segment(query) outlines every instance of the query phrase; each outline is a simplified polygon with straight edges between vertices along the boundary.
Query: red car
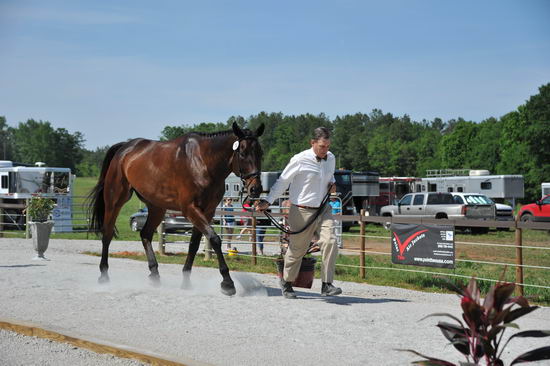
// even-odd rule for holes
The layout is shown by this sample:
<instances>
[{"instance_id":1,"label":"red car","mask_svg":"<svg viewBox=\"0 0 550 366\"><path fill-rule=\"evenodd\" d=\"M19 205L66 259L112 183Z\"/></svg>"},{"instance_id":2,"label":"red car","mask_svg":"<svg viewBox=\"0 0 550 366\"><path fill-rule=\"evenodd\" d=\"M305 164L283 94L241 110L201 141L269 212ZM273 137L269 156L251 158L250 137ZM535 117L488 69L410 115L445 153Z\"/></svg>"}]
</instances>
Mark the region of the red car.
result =
<instances>
[{"instance_id":1,"label":"red car","mask_svg":"<svg viewBox=\"0 0 550 366\"><path fill-rule=\"evenodd\" d=\"M550 222L550 195L547 195L540 200L539 200L534 203L525 205L521 207L518 214L522 221L537 221Z\"/></svg>"}]
</instances>

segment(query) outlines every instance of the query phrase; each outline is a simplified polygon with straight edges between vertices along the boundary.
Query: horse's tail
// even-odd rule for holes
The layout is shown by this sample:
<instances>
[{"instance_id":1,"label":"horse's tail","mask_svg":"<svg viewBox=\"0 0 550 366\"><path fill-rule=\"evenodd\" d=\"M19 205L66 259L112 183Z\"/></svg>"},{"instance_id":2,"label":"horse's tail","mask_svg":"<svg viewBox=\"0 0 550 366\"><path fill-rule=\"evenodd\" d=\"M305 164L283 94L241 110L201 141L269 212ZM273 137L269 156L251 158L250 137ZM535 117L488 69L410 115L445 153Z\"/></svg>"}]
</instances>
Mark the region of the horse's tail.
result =
<instances>
[{"instance_id":1,"label":"horse's tail","mask_svg":"<svg viewBox=\"0 0 550 366\"><path fill-rule=\"evenodd\" d=\"M117 151L126 143L122 142L114 145L109 148L103 161L100 175L97 184L90 192L88 196L88 215L90 218L90 222L89 231L94 232L98 234L103 232L103 228L105 212L104 189L105 177L112 160Z\"/></svg>"}]
</instances>

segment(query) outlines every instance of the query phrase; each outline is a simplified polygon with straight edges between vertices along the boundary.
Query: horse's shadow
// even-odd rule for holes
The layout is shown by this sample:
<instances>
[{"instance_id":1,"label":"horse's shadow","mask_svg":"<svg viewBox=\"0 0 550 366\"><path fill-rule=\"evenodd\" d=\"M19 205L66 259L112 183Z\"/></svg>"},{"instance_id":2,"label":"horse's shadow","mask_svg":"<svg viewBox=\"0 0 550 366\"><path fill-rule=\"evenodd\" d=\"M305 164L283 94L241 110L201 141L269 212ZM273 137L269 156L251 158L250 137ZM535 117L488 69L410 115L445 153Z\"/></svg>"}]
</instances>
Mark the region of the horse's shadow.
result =
<instances>
[{"instance_id":1,"label":"horse's shadow","mask_svg":"<svg viewBox=\"0 0 550 366\"><path fill-rule=\"evenodd\" d=\"M347 296L343 295L337 296L322 296L317 293L306 292L296 291L296 295L298 296L298 299L307 300L323 301L324 302L337 305L367 304L385 303L388 302L408 302L408 300L398 299L378 298L378 299L358 297L354 296ZM267 292L268 296L282 296L280 288L266 287Z\"/></svg>"}]
</instances>

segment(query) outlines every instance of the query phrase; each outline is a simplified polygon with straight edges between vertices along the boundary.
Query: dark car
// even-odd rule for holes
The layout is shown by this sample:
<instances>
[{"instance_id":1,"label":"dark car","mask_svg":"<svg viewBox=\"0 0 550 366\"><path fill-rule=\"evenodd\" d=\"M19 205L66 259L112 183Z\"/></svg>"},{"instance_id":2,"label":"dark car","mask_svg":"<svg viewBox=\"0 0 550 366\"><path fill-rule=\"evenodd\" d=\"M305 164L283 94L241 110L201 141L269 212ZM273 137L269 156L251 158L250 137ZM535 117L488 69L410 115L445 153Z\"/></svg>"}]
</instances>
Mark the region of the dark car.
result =
<instances>
[{"instance_id":1,"label":"dark car","mask_svg":"<svg viewBox=\"0 0 550 366\"><path fill-rule=\"evenodd\" d=\"M193 225L183 216L178 216L176 212L167 211L164 222L165 224L165 231L169 232L180 231L188 231L192 229ZM131 215L129 220L130 226L132 231L140 231L143 227L147 219L148 211L147 207L144 207L137 212Z\"/></svg>"}]
</instances>

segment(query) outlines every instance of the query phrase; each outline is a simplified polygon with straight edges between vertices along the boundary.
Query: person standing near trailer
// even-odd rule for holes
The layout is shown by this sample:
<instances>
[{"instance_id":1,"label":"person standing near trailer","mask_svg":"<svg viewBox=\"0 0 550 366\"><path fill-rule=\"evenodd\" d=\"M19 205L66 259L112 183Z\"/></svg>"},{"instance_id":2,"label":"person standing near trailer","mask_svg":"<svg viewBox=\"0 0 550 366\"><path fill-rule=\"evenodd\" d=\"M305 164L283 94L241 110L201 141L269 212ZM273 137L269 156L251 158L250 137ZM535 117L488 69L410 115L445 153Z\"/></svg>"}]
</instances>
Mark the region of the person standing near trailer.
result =
<instances>
[{"instance_id":1,"label":"person standing near trailer","mask_svg":"<svg viewBox=\"0 0 550 366\"><path fill-rule=\"evenodd\" d=\"M290 243L285 255L283 276L281 280L281 286L283 297L290 299L295 299L296 295L292 287L292 283L298 275L302 259L308 250L311 239L317 230L320 234L319 244L321 248L323 263L321 269L322 289L321 296L333 296L341 294L342 290L332 284L334 276L338 248L333 228L334 224L330 205L320 206L329 190L335 192L334 182L335 156L329 151L330 143L330 131L324 127L319 127L314 130L312 138L310 142L311 148L295 155L290 161L272 188L270 193L267 197L256 204L256 211L263 211L289 187L291 205L288 220L291 231L298 231L303 229L307 222L320 210L320 214L308 228L300 233L290 235Z\"/></svg>"}]
</instances>

